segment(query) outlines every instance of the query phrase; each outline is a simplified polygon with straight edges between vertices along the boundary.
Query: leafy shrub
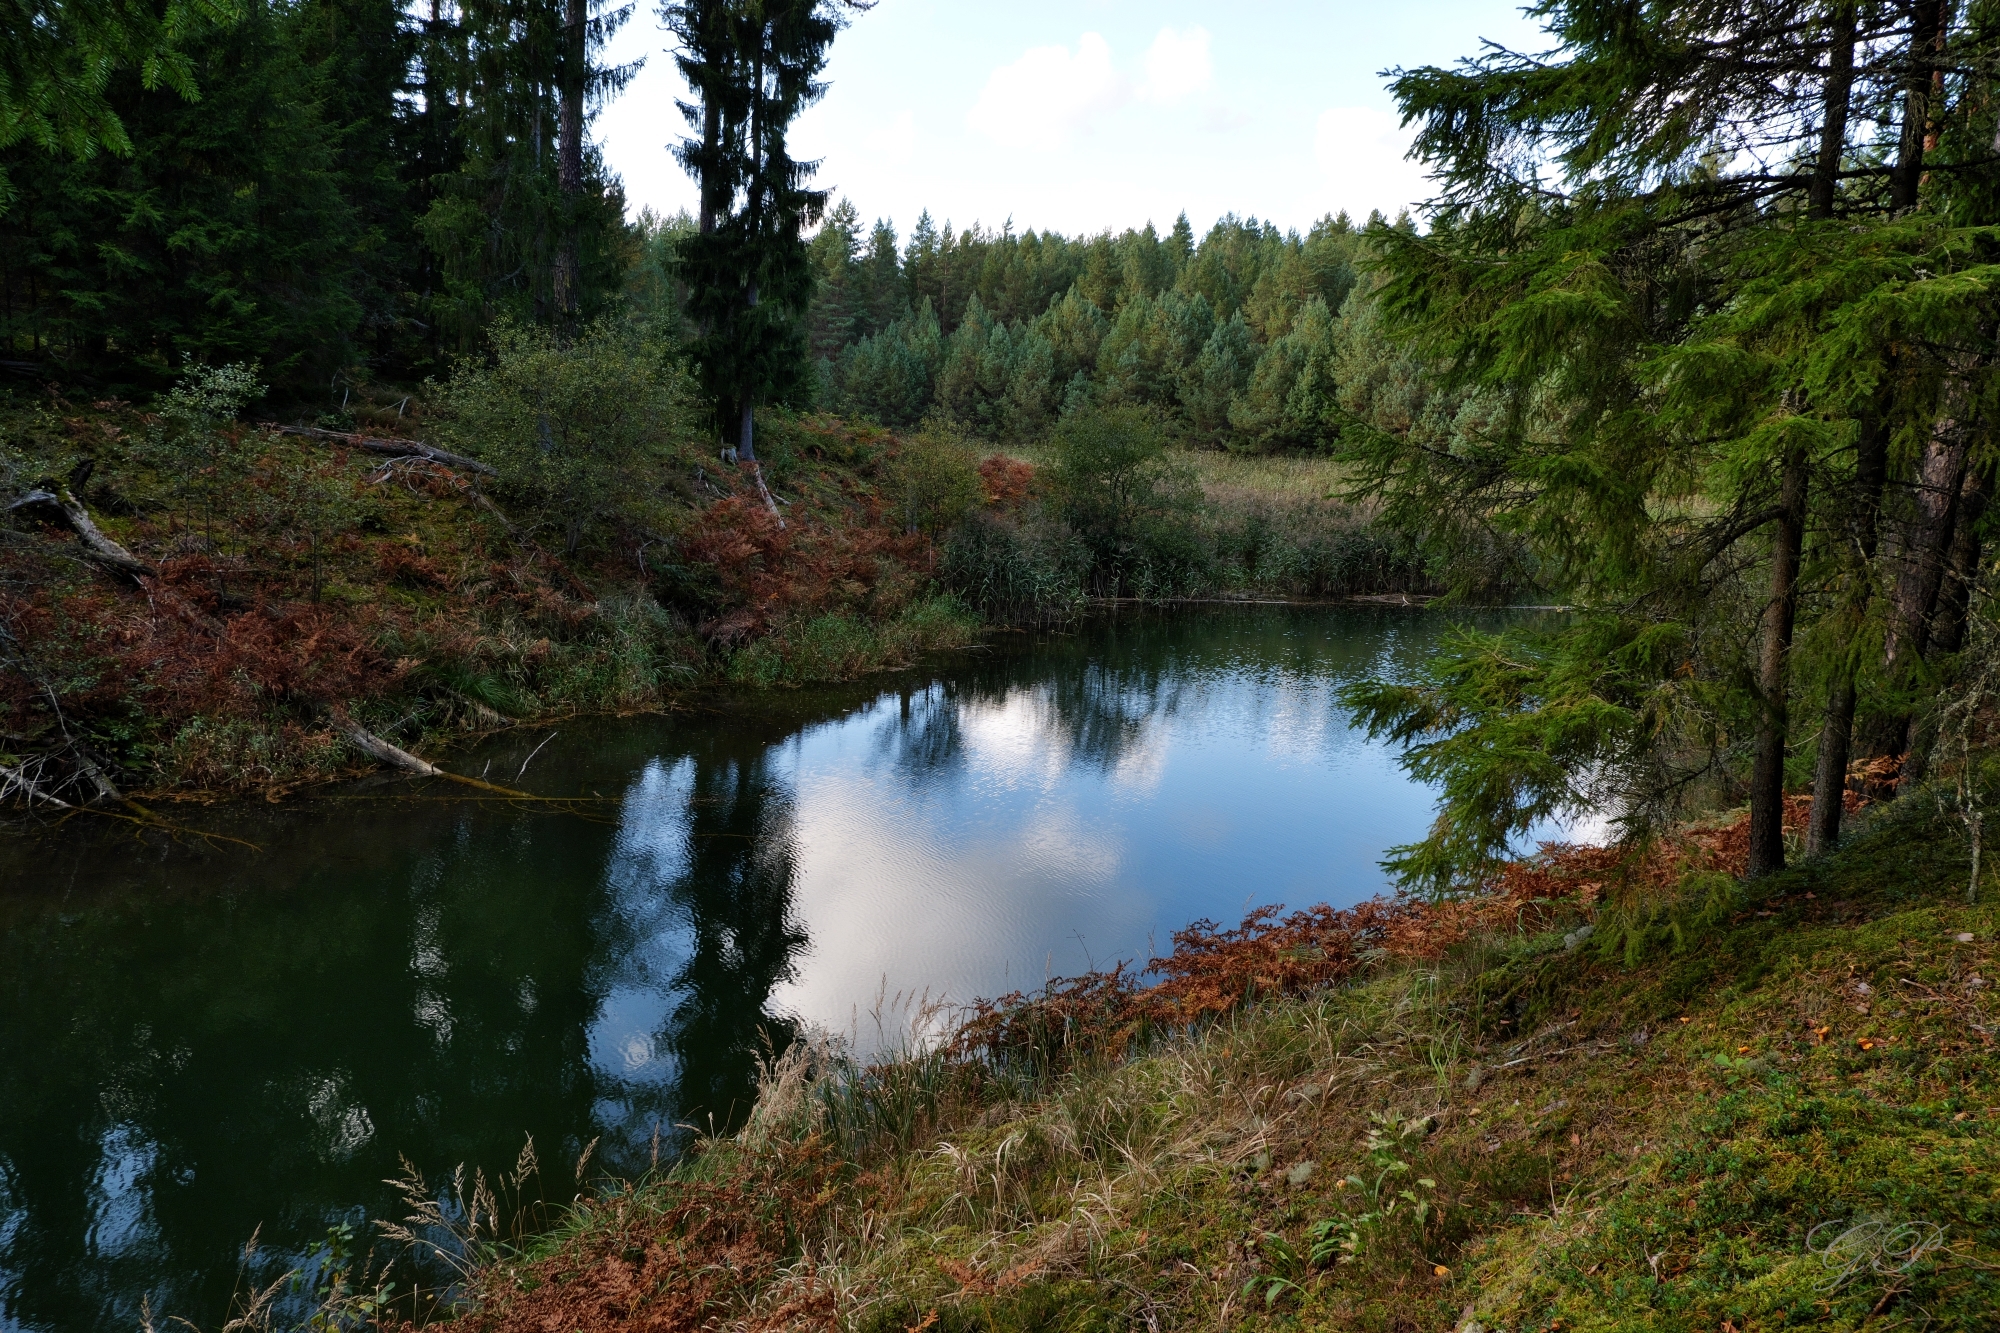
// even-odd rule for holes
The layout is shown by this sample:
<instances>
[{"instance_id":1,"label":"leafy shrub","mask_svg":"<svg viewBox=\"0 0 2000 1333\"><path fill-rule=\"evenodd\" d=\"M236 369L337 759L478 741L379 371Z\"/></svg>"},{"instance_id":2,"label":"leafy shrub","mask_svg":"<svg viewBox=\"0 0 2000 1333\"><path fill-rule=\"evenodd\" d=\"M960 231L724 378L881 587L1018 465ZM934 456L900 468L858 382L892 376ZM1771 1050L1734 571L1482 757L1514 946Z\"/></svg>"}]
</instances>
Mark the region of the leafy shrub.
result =
<instances>
[{"instance_id":1,"label":"leafy shrub","mask_svg":"<svg viewBox=\"0 0 2000 1333\"><path fill-rule=\"evenodd\" d=\"M1200 546L1190 527L1202 506L1201 490L1191 471L1167 456L1165 432L1156 414L1144 408L1125 405L1083 410L1065 418L1053 434L1052 500L1056 514L1073 528L1092 553L1094 582L1103 590L1115 592L1134 582L1149 592L1164 592L1185 584L1192 569L1200 564Z\"/></svg>"},{"instance_id":2,"label":"leafy shrub","mask_svg":"<svg viewBox=\"0 0 2000 1333\"><path fill-rule=\"evenodd\" d=\"M176 386L156 402L157 425L148 430L148 448L155 470L164 482L183 521L192 527L198 517L204 541L212 550L217 539L218 520L225 518L251 459L240 431L231 428L243 406L265 394L255 363L232 363L217 367L194 363L185 368Z\"/></svg>"},{"instance_id":3,"label":"leafy shrub","mask_svg":"<svg viewBox=\"0 0 2000 1333\"><path fill-rule=\"evenodd\" d=\"M979 502L983 491L976 453L955 428L940 419L932 418L918 432L903 439L901 447L886 463L886 491L904 528L933 536L951 527Z\"/></svg>"},{"instance_id":4,"label":"leafy shrub","mask_svg":"<svg viewBox=\"0 0 2000 1333\"><path fill-rule=\"evenodd\" d=\"M494 354L490 363L462 362L447 383L433 388L440 443L492 463L499 472L504 490L530 508L530 525L560 532L566 552L574 554L592 525L627 515L646 495L646 466L660 460L666 448L689 433L691 417L685 376L670 364L663 349L609 323L593 324L568 341L540 328L503 323L493 329Z\"/></svg>"}]
</instances>

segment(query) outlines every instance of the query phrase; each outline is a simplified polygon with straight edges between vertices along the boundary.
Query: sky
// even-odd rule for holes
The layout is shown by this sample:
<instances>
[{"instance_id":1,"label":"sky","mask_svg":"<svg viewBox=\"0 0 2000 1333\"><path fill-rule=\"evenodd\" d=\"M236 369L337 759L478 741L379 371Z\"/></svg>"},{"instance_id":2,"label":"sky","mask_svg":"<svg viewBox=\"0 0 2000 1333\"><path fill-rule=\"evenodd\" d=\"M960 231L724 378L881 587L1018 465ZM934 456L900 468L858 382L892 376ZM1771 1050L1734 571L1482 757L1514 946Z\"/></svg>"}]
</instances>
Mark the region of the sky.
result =
<instances>
[{"instance_id":1,"label":"sky","mask_svg":"<svg viewBox=\"0 0 2000 1333\"><path fill-rule=\"evenodd\" d=\"M1449 62L1478 52L1482 38L1533 51L1546 44L1511 0L1267 0L1202 3L1191 0L881 0L838 36L830 55L827 96L799 119L790 140L795 157L821 160L816 183L852 200L865 222L888 217L903 237L924 208L938 221L1081 234L1153 224L1164 231L1184 209L1199 234L1225 212L1300 229L1343 209L1358 219L1377 208L1390 216L1432 194L1418 166L1403 159L1408 143L1381 71ZM693 210L694 187L667 150L686 130L673 101L685 95L653 9L642 2L606 57L647 62L625 93L602 111L593 128L610 168L623 178L631 212Z\"/></svg>"}]
</instances>

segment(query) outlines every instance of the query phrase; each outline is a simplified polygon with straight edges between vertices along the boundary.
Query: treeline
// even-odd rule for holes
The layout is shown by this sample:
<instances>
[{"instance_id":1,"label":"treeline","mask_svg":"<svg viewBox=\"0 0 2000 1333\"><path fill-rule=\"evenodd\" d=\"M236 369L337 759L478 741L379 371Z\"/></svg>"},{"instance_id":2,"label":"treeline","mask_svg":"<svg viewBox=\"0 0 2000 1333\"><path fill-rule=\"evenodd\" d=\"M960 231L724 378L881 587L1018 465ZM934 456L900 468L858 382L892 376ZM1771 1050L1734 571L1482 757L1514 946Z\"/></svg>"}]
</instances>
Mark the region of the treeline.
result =
<instances>
[{"instance_id":1,"label":"treeline","mask_svg":"<svg viewBox=\"0 0 2000 1333\"><path fill-rule=\"evenodd\" d=\"M447 352L477 347L495 317L563 324L587 320L612 305L640 254L620 193L585 133L590 112L633 72L600 63L602 45L632 11L583 0L461 0L417 10L393 0L245 0L204 7L212 21L153 31L122 12L96 47L89 6L56 6L43 17L51 48L19 46L0 110L0 345L17 369L103 385L157 388L185 364L259 361L281 395L323 401L339 379L420 380ZM161 60L181 74L171 87L156 77Z\"/></svg>"},{"instance_id":2,"label":"treeline","mask_svg":"<svg viewBox=\"0 0 2000 1333\"><path fill-rule=\"evenodd\" d=\"M898 427L937 412L992 438L1033 439L1082 406L1141 406L1162 414L1192 443L1258 450L1325 446L1336 440L1347 416L1405 418L1415 406L1412 368L1396 367L1361 272L1374 243L1344 215L1325 218L1303 235L1252 218L1224 217L1198 240L1184 214L1164 237L1154 227L1073 239L1053 232L939 228L926 211L905 243L880 219L864 234L857 209L842 200L811 242L819 280L809 316L819 405ZM1377 214L1373 229L1391 230Z\"/></svg>"}]
</instances>

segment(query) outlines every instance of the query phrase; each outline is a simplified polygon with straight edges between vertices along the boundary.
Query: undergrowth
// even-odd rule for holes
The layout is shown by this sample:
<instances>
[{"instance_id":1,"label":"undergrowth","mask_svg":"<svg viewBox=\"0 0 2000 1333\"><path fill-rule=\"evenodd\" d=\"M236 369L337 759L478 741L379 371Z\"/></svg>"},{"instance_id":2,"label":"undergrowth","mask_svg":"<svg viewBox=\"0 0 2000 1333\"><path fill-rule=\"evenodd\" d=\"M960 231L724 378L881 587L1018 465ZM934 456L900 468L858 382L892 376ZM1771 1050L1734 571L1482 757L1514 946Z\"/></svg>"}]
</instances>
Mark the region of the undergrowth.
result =
<instances>
[{"instance_id":1,"label":"undergrowth","mask_svg":"<svg viewBox=\"0 0 2000 1333\"><path fill-rule=\"evenodd\" d=\"M846 679L970 643L985 626L1069 620L1097 594L1168 596L1256 591L1322 597L1430 588L1417 548L1377 532L1357 512L1254 470L1205 501L1192 489L1099 512L1081 499L1118 472L1047 469L995 454L938 422L904 435L829 418L774 415L760 425L765 490L705 444L672 374L648 368L644 353L595 336L573 356L525 342L497 369L467 369L427 401L358 399L326 429L261 425L236 416L256 387L249 367L198 370L155 405L0 395L0 481L10 493L68 492L141 568L108 568L82 546L51 502L19 506L0 522L0 796L44 809L134 788L159 796L256 790L273 796L365 763L329 720L341 711L394 745L434 757L456 737L536 719L661 707L691 685L783 687ZM439 441L488 460L382 455L362 439ZM1136 457L1165 476L1181 476L1144 430ZM541 411L547 379L575 409L558 421ZM650 385L636 408L602 404Z\"/></svg>"},{"instance_id":2,"label":"undergrowth","mask_svg":"<svg viewBox=\"0 0 2000 1333\"><path fill-rule=\"evenodd\" d=\"M1237 930L1195 926L1142 985L1121 969L921 1025L900 1055L865 1061L831 1038L803 1039L771 1063L749 1124L649 1179L590 1198L538 1243L491 1255L460 1319L477 1329L1157 1330L1200 1326L1407 1330L1987 1328L2000 1297L2000 1065L1994 1054L1995 907L1964 901L1965 848L1935 804L1918 796L1866 817L1841 853L1748 885L1738 881L1743 825L1727 821L1640 856L1555 848L1460 902L1254 916Z\"/></svg>"}]
</instances>

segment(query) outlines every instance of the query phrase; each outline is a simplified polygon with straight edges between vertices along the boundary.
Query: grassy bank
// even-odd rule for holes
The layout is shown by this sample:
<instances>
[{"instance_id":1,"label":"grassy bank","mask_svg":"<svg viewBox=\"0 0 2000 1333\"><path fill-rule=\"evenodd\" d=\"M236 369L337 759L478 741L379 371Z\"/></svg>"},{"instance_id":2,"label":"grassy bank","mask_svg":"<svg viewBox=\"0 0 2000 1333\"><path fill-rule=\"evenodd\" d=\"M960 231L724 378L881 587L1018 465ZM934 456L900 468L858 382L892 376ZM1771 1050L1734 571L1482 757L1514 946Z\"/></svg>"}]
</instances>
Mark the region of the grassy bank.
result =
<instances>
[{"instance_id":1,"label":"grassy bank","mask_svg":"<svg viewBox=\"0 0 2000 1333\"><path fill-rule=\"evenodd\" d=\"M569 542L545 498L452 460L384 456L361 442L421 437L389 404L350 414L341 431L288 435L231 419L176 433L158 411L56 400L10 403L2 423L11 492L65 492L142 568L127 571L93 557L51 504L23 506L0 533L0 598L6 634L0 683L1 762L58 800L88 797L96 780L153 793L282 789L339 773L360 761L327 720L340 707L377 734L418 753L448 746L454 736L553 716L659 707L686 686L733 679L764 686L843 678L972 641L980 624L935 581L933 543L898 530L881 495L895 440L827 422L779 423L765 472L782 500L782 523L765 507L750 478L681 431L652 439L625 492Z\"/></svg>"},{"instance_id":2,"label":"grassy bank","mask_svg":"<svg viewBox=\"0 0 2000 1333\"><path fill-rule=\"evenodd\" d=\"M1096 594L1159 596L1259 591L1318 597L1430 587L1417 553L1326 496L1326 464L1231 458L1169 459L1146 423L1109 459L1052 445L1040 467L1009 460L943 426L901 436L828 418L773 416L761 425L762 479L717 459L675 374L609 335L561 349L523 335L423 398L357 395L342 411L305 428L262 425L242 407L257 387L245 368L200 371L152 405L17 394L0 401L0 488L20 503L0 527L0 795L49 811L118 791L164 796L251 791L275 795L368 763L333 722L342 713L394 746L435 757L464 735L565 715L669 707L676 692L705 683L764 688L846 679L971 642L988 625L1073 616Z\"/></svg>"},{"instance_id":3,"label":"grassy bank","mask_svg":"<svg viewBox=\"0 0 2000 1333\"><path fill-rule=\"evenodd\" d=\"M485 1329L787 1328L996 1330L1233 1327L1461 1330L1987 1328L2000 1301L2000 1069L1993 1047L1996 909L1966 902L1964 844L1934 804L1919 796L1879 812L1840 854L1747 886L1727 874L1744 847L1741 822L1699 833L1641 863L1592 852L1519 868L1480 902L1444 908L1382 906L1184 934L1153 999L1115 975L976 1013L956 1042L904 1060L862 1067L827 1045L797 1047L773 1069L751 1123L651 1181L610 1189L529 1250L497 1257L480 1273L466 1327Z\"/></svg>"}]
</instances>

